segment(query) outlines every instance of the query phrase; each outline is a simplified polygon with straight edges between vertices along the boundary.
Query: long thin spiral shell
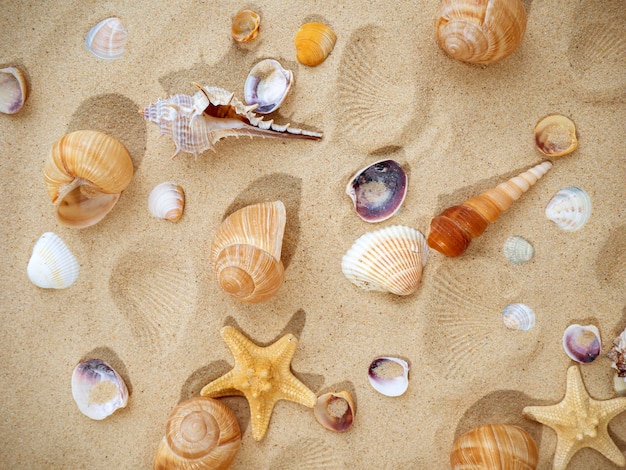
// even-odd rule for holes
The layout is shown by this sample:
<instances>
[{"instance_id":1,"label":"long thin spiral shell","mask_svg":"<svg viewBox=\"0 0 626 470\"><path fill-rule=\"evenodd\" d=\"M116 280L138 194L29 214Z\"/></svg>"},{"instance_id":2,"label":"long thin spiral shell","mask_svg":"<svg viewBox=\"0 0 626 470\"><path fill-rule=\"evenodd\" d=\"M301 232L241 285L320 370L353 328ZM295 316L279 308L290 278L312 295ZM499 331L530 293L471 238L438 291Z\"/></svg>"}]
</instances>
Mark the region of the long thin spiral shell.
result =
<instances>
[{"instance_id":1,"label":"long thin spiral shell","mask_svg":"<svg viewBox=\"0 0 626 470\"><path fill-rule=\"evenodd\" d=\"M180 404L174 408L167 421L165 436L160 443L157 450L153 466L154 470L192 470L226 469L230 467L241 445L241 432L237 421L231 410L220 401L205 397L195 397Z\"/></svg>"},{"instance_id":2,"label":"long thin spiral shell","mask_svg":"<svg viewBox=\"0 0 626 470\"><path fill-rule=\"evenodd\" d=\"M427 242L430 247L447 256L454 257L461 255L468 247L472 239L481 235L490 223L494 222L505 211L533 185L552 167L551 163L546 161L513 178L466 201L462 204L448 208L438 216L432 219Z\"/></svg>"},{"instance_id":3,"label":"long thin spiral shell","mask_svg":"<svg viewBox=\"0 0 626 470\"><path fill-rule=\"evenodd\" d=\"M520 0L443 0L440 5L435 25L438 44L447 54L456 59L464 62L485 64L498 61L508 56L519 46L525 31L527 20L525 9Z\"/></svg>"}]
</instances>

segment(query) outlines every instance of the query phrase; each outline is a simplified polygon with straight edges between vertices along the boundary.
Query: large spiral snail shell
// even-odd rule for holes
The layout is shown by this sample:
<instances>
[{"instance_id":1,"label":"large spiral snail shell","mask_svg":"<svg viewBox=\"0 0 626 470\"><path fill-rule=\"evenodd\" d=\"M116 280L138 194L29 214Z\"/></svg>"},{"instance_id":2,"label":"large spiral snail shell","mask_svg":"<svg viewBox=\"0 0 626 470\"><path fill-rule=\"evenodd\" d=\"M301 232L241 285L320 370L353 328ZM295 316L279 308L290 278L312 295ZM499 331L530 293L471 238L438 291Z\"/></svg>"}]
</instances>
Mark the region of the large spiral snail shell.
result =
<instances>
[{"instance_id":1,"label":"large spiral snail shell","mask_svg":"<svg viewBox=\"0 0 626 470\"><path fill-rule=\"evenodd\" d=\"M79 130L65 135L54 144L45 164L44 177L50 199L55 206L57 219L64 225L74 227L86 227L96 224L114 207L122 192L130 182L133 175L133 166L129 153L122 143L103 133L91 130Z\"/></svg>"},{"instance_id":2,"label":"large spiral snail shell","mask_svg":"<svg viewBox=\"0 0 626 470\"><path fill-rule=\"evenodd\" d=\"M521 0L443 0L440 5L435 25L438 44L448 55L463 62L485 64L496 62L508 56L519 46L525 31L527 19L525 10Z\"/></svg>"},{"instance_id":3,"label":"large spiral snail shell","mask_svg":"<svg viewBox=\"0 0 626 470\"><path fill-rule=\"evenodd\" d=\"M168 418L165 434L158 447L153 466L153 470L177 470L226 469L230 467L241 445L241 432L237 421L231 410L220 401L205 397L194 397L176 406Z\"/></svg>"},{"instance_id":4,"label":"large spiral snail shell","mask_svg":"<svg viewBox=\"0 0 626 470\"><path fill-rule=\"evenodd\" d=\"M552 167L552 163L547 161L533 167L527 171L497 186L469 199L460 205L450 207L431 220L430 231L427 240L428 245L432 248L447 256L454 257L461 255L468 247L472 239L481 235L490 223L494 222L505 211L533 185Z\"/></svg>"},{"instance_id":5,"label":"large spiral snail shell","mask_svg":"<svg viewBox=\"0 0 626 470\"><path fill-rule=\"evenodd\" d=\"M222 222L214 237L210 252L210 259L218 283L221 289L240 301L252 303L258 303L269 299L277 293L284 281L284 269L281 259L282 242L286 223L286 212L284 204L279 201L249 205L233 213Z\"/></svg>"}]
</instances>

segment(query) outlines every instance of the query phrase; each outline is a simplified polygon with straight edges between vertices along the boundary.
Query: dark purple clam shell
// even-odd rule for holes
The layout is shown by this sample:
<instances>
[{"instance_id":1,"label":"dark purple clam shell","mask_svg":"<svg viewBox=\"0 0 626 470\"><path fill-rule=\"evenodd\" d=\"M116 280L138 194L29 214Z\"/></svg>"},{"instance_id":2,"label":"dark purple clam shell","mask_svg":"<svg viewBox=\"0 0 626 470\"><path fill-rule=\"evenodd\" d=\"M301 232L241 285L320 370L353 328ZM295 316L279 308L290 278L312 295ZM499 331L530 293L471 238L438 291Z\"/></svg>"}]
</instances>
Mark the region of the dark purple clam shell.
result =
<instances>
[{"instance_id":1,"label":"dark purple clam shell","mask_svg":"<svg viewBox=\"0 0 626 470\"><path fill-rule=\"evenodd\" d=\"M562 344L567 355L573 360L580 363L589 363L594 361L601 353L601 339L598 329L593 325L584 326L576 324L572 324L564 331Z\"/></svg>"},{"instance_id":2,"label":"dark purple clam shell","mask_svg":"<svg viewBox=\"0 0 626 470\"><path fill-rule=\"evenodd\" d=\"M364 220L368 222L378 222L386 220L395 214L400 208L406 196L408 177L400 164L393 160L387 159L378 161L364 168L355 174L346 188L346 192L353 201L357 214Z\"/></svg>"}]
</instances>

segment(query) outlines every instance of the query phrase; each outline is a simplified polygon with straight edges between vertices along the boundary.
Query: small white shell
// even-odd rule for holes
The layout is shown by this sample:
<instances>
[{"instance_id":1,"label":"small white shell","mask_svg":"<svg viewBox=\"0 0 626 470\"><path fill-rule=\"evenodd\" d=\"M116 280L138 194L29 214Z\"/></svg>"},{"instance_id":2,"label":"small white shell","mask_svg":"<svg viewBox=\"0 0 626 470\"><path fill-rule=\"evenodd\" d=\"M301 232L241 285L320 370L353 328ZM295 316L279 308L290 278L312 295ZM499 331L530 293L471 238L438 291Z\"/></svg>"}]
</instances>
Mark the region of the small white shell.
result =
<instances>
[{"instance_id":1,"label":"small white shell","mask_svg":"<svg viewBox=\"0 0 626 470\"><path fill-rule=\"evenodd\" d=\"M111 17L103 20L90 29L87 35L85 43L88 50L98 58L106 60L114 60L119 58L124 54L127 37L127 33L120 19L116 17Z\"/></svg>"},{"instance_id":2,"label":"small white shell","mask_svg":"<svg viewBox=\"0 0 626 470\"><path fill-rule=\"evenodd\" d=\"M506 259L511 263L515 265L520 265L532 259L535 252L533 247L525 238L518 236L512 236L505 241L503 249Z\"/></svg>"},{"instance_id":3,"label":"small white shell","mask_svg":"<svg viewBox=\"0 0 626 470\"><path fill-rule=\"evenodd\" d=\"M402 395L408 389L408 382L409 366L407 362L401 359L393 357L378 357L370 365L368 371L369 382L375 390L384 395L393 397Z\"/></svg>"},{"instance_id":4,"label":"small white shell","mask_svg":"<svg viewBox=\"0 0 626 470\"><path fill-rule=\"evenodd\" d=\"M81 413L94 420L101 420L109 416L117 410L127 405L129 393L124 381L118 373L107 363L99 359L93 359L79 363L74 370L71 380L72 395Z\"/></svg>"},{"instance_id":5,"label":"small white shell","mask_svg":"<svg viewBox=\"0 0 626 470\"><path fill-rule=\"evenodd\" d=\"M27 273L30 280L39 287L46 288L62 289L70 286L77 280L79 272L79 264L77 260L62 240L54 232L46 232L39 239L34 246L33 251L27 267Z\"/></svg>"},{"instance_id":6,"label":"small white shell","mask_svg":"<svg viewBox=\"0 0 626 470\"><path fill-rule=\"evenodd\" d=\"M573 360L580 363L589 363L594 361L601 353L601 340L600 333L597 327L593 325L586 325L572 324L565 329L562 340L562 345L567 355Z\"/></svg>"},{"instance_id":7,"label":"small white shell","mask_svg":"<svg viewBox=\"0 0 626 470\"><path fill-rule=\"evenodd\" d=\"M21 71L14 67L0 69L0 112L7 114L13 114L18 112L23 106L28 94L28 90L25 77Z\"/></svg>"},{"instance_id":8,"label":"small white shell","mask_svg":"<svg viewBox=\"0 0 626 470\"><path fill-rule=\"evenodd\" d=\"M545 210L545 214L547 218L557 224L558 227L566 231L575 231L581 229L590 217L591 213L591 200L587 193L582 189L577 187L567 187L558 191L548 204Z\"/></svg>"},{"instance_id":9,"label":"small white shell","mask_svg":"<svg viewBox=\"0 0 626 470\"><path fill-rule=\"evenodd\" d=\"M151 214L155 217L175 222L179 220L183 213L185 201L185 195L182 187L172 182L163 182L154 187L149 196L148 201L148 206Z\"/></svg>"},{"instance_id":10,"label":"small white shell","mask_svg":"<svg viewBox=\"0 0 626 470\"><path fill-rule=\"evenodd\" d=\"M527 305L519 303L510 304L505 307L503 311L502 318L505 326L510 329L526 331L534 327L535 323L535 315L532 309Z\"/></svg>"},{"instance_id":11,"label":"small white shell","mask_svg":"<svg viewBox=\"0 0 626 470\"><path fill-rule=\"evenodd\" d=\"M250 71L244 85L244 97L246 104L251 105L258 104L258 106L254 111L259 114L268 114L278 109L285 99L291 88L293 81L293 72L283 68L279 62L273 59L266 59L257 63Z\"/></svg>"},{"instance_id":12,"label":"small white shell","mask_svg":"<svg viewBox=\"0 0 626 470\"><path fill-rule=\"evenodd\" d=\"M626 396L626 377L621 377L616 373L614 376L614 389L618 395L622 396Z\"/></svg>"}]
</instances>

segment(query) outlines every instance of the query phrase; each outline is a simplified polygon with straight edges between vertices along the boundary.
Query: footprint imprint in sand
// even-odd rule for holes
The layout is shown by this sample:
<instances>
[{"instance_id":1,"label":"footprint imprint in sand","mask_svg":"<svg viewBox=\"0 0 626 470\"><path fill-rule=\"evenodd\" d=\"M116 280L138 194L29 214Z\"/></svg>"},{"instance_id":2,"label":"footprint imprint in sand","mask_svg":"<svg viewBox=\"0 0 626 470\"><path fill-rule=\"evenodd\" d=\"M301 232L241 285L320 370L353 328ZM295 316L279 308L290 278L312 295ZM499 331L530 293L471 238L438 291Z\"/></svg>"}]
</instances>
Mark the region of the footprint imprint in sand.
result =
<instances>
[{"instance_id":1,"label":"footprint imprint in sand","mask_svg":"<svg viewBox=\"0 0 626 470\"><path fill-rule=\"evenodd\" d=\"M389 53L394 50L394 35L375 25L367 25L356 30L352 33L341 57L337 84L338 96L338 117L337 132L340 137L361 150L380 147L405 145L413 136L417 135L427 118L429 107L427 87L421 87L416 81L418 60L406 52Z\"/></svg>"},{"instance_id":2,"label":"footprint imprint in sand","mask_svg":"<svg viewBox=\"0 0 626 470\"><path fill-rule=\"evenodd\" d=\"M624 295L624 280L626 277L626 225L623 225L611 231L611 232L603 244L596 260L596 272L598 280L602 283L606 283Z\"/></svg>"},{"instance_id":3,"label":"footprint imprint in sand","mask_svg":"<svg viewBox=\"0 0 626 470\"><path fill-rule=\"evenodd\" d=\"M271 460L271 464L268 468L276 470L289 470L297 468L303 470L328 470L335 469L337 470L346 468L341 457L340 452L330 444L320 439L310 438L300 438L283 449Z\"/></svg>"}]
</instances>

